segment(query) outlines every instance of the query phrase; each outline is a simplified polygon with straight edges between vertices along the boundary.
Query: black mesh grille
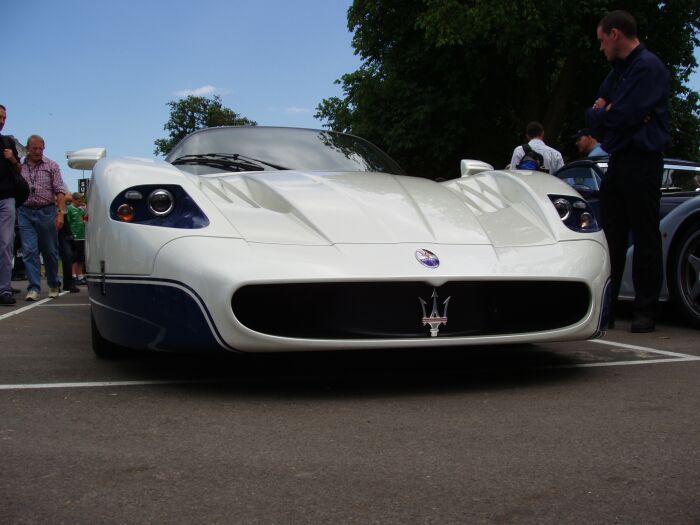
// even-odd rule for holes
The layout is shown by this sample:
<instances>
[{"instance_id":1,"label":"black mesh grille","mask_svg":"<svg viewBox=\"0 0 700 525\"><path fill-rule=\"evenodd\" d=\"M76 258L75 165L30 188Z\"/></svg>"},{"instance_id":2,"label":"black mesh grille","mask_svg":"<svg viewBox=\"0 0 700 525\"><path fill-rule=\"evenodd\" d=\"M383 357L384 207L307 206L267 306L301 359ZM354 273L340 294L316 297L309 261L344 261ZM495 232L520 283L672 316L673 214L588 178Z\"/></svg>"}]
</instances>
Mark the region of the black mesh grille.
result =
<instances>
[{"instance_id":1,"label":"black mesh grille","mask_svg":"<svg viewBox=\"0 0 700 525\"><path fill-rule=\"evenodd\" d=\"M306 283L251 285L239 289L232 298L233 313L243 325L258 332L278 336L319 339L354 339L430 337L429 327L422 324L423 311L419 297L426 302L427 315L431 315L433 286L417 282L395 282L389 283L344 282L340 283ZM449 297L446 325L440 326L439 336L499 335L548 330L569 326L581 320L587 314L591 299L589 289L584 283L543 281L451 282L436 289L439 316L444 314L444 301Z\"/></svg>"}]
</instances>

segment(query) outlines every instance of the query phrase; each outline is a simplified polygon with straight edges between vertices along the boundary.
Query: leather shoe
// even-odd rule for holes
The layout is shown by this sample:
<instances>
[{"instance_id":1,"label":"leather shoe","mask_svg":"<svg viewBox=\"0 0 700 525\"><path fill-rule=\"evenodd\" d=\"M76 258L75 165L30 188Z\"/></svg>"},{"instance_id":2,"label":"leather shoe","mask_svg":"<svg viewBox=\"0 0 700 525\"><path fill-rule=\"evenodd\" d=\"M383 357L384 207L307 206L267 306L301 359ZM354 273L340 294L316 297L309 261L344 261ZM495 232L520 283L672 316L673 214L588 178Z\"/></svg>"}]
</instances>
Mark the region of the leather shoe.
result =
<instances>
[{"instance_id":1,"label":"leather shoe","mask_svg":"<svg viewBox=\"0 0 700 525\"><path fill-rule=\"evenodd\" d=\"M0 306L11 306L17 303L15 299L12 295L11 293L4 293L0 294Z\"/></svg>"},{"instance_id":2,"label":"leather shoe","mask_svg":"<svg viewBox=\"0 0 700 525\"><path fill-rule=\"evenodd\" d=\"M633 333L644 333L653 332L655 329L655 324L654 320L650 317L646 315L642 314L635 314L630 330Z\"/></svg>"},{"instance_id":3,"label":"leather shoe","mask_svg":"<svg viewBox=\"0 0 700 525\"><path fill-rule=\"evenodd\" d=\"M79 293L80 291L80 290L77 286L73 285L69 287L68 291L71 293Z\"/></svg>"}]
</instances>

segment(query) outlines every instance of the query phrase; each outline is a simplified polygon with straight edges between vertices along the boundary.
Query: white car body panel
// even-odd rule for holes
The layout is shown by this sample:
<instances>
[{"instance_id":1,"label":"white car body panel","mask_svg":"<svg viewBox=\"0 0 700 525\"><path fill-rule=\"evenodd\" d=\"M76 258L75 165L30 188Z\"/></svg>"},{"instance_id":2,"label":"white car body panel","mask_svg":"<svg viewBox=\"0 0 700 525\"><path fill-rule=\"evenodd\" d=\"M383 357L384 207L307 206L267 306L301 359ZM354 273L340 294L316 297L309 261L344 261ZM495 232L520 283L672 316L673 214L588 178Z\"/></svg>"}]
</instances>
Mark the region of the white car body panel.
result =
<instances>
[{"instance_id":1,"label":"white car body panel","mask_svg":"<svg viewBox=\"0 0 700 525\"><path fill-rule=\"evenodd\" d=\"M579 196L569 185L546 174L515 171L484 171L441 184L424 179L382 173L338 172L264 171L191 175L166 162L132 158L104 158L95 164L90 185L87 236L87 266L92 306L101 310L100 327L106 331L107 317L153 325L154 335L146 346L159 351L167 327L110 303L109 285L157 286L161 289L177 289L195 302L219 346L224 349L254 352L466 345L586 339L599 336L609 269L606 243L602 232L578 233L564 226L548 194ZM592 300L584 316L574 324L552 330L455 337L431 337L427 327L424 337L344 339L277 336L258 332L243 325L234 314L231 298L244 286L268 283L422 282L438 290L444 283L459 281L566 281L586 283ZM175 185L181 187L209 220L207 227L196 229L162 227L118 221L109 215L113 201L129 188L145 185ZM416 250L430 250L441 259L438 268L423 267L416 259ZM118 342L129 347L127 336Z\"/></svg>"},{"instance_id":2,"label":"white car body panel","mask_svg":"<svg viewBox=\"0 0 700 525\"><path fill-rule=\"evenodd\" d=\"M437 288L448 281L456 279L482 279L486 273L492 280L507 279L547 279L552 277L593 282L596 289L603 289L608 278L604 268L596 274L589 267L569 264L570 258L605 257L606 247L595 241L572 242L529 250L527 265L523 264L523 250L497 249L487 246L434 245L421 243L392 245L338 245L330 247L277 246L191 237L179 239L165 246L158 255L155 273L163 278L183 282L192 278L186 269L197 266L201 276L192 287L206 304L222 306L211 310L216 325L220 327L223 339L236 348L248 351L311 350L385 347L404 348L410 347L573 340L592 337L595 333L601 312L597 307L590 310L583 321L573 326L550 332L487 337L427 338L384 340L323 340L280 338L254 332L239 323L228 306L236 289L253 283L314 282L376 281L395 280L398 273L405 280L421 280ZM441 260L450 261L434 271L415 264L414 251L419 248L426 248L440 255ZM216 261L231 260L237 262L224 268ZM202 252L210 255L204 264L199 256ZM538 267L534 273L529 265Z\"/></svg>"}]
</instances>

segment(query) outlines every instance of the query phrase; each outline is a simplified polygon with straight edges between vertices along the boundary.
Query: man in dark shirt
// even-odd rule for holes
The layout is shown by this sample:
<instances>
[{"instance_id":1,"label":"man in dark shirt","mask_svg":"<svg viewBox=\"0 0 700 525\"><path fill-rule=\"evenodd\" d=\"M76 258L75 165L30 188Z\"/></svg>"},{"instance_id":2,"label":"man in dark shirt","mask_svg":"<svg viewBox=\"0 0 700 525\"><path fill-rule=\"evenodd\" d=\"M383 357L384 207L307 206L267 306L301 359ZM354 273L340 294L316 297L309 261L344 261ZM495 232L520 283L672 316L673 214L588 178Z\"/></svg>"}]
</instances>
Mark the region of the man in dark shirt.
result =
<instances>
[{"instance_id":1,"label":"man in dark shirt","mask_svg":"<svg viewBox=\"0 0 700 525\"><path fill-rule=\"evenodd\" d=\"M611 263L612 297L617 298L624 269L630 231L634 241L633 280L635 290L634 317L631 328L632 332L649 332L654 330L654 315L663 279L662 251L659 223L660 189L663 167L663 151L669 140L668 109L669 91L669 72L658 57L646 49L637 36L636 20L626 11L613 11L602 19L596 30L601 50L612 65L612 69L600 87L597 100L586 112L586 121L589 128L602 138L602 146L610 154L609 167L600 191L602 221L609 247Z\"/></svg>"},{"instance_id":2,"label":"man in dark shirt","mask_svg":"<svg viewBox=\"0 0 700 525\"><path fill-rule=\"evenodd\" d=\"M0 148L3 152L0 156L0 306L11 306L16 302L12 295L11 280L14 235L15 213L15 202L14 198L15 192L14 179L13 175L21 171L18 154L13 140L0 134ZM7 114L5 106L0 105L0 131L4 128Z\"/></svg>"}]
</instances>

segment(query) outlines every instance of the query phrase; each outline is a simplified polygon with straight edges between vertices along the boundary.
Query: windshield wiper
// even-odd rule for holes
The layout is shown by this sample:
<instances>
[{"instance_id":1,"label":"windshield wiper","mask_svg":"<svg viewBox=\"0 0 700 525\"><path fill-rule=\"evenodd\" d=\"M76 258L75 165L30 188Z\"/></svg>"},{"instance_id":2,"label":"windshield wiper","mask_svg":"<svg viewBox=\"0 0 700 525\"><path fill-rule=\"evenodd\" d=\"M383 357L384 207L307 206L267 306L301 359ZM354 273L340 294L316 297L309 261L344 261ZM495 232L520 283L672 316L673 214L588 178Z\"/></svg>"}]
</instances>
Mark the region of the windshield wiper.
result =
<instances>
[{"instance_id":1,"label":"windshield wiper","mask_svg":"<svg viewBox=\"0 0 700 525\"><path fill-rule=\"evenodd\" d=\"M228 155L212 154L203 154L201 155L188 155L182 156L172 161L171 164L176 165L202 165L230 171L264 171L264 166L245 161L239 161Z\"/></svg>"},{"instance_id":2,"label":"windshield wiper","mask_svg":"<svg viewBox=\"0 0 700 525\"><path fill-rule=\"evenodd\" d=\"M203 154L187 155L179 157L171 162L173 165L184 164L199 164L226 169L232 167L238 168L244 170L264 170L264 165L279 170L288 170L288 168L250 157L239 154L215 153L208 154Z\"/></svg>"},{"instance_id":3,"label":"windshield wiper","mask_svg":"<svg viewBox=\"0 0 700 525\"><path fill-rule=\"evenodd\" d=\"M273 164L269 162L239 154L233 154L233 158L240 158L246 161L249 161L261 164L267 166L271 167L278 170L288 170L291 168L284 167L279 165Z\"/></svg>"}]
</instances>

